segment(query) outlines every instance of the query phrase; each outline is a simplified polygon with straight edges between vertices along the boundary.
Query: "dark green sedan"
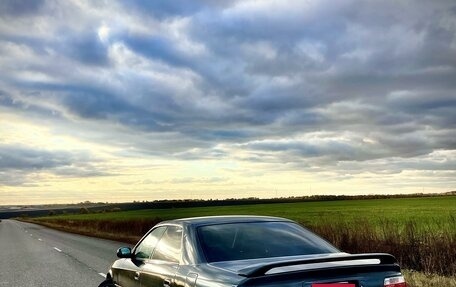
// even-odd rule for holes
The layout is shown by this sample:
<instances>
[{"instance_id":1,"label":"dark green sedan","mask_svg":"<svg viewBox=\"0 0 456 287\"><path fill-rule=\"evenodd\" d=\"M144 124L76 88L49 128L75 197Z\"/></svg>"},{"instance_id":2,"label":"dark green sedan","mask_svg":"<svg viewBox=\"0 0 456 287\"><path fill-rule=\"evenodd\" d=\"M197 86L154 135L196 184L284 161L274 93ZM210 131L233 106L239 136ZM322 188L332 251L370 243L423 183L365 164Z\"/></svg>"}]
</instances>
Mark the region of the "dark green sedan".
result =
<instances>
[{"instance_id":1,"label":"dark green sedan","mask_svg":"<svg viewBox=\"0 0 456 287\"><path fill-rule=\"evenodd\" d=\"M113 263L107 274L107 278L98 287L120 286L125 287L212 287L256 286L331 287L407 287L400 268L393 256L388 254L352 254L343 253L326 241L293 221L281 218L256 216L215 216L211 217L188 218L163 222L153 227L139 242L133 249L127 247L121 248L117 251L118 260Z\"/></svg>"}]
</instances>

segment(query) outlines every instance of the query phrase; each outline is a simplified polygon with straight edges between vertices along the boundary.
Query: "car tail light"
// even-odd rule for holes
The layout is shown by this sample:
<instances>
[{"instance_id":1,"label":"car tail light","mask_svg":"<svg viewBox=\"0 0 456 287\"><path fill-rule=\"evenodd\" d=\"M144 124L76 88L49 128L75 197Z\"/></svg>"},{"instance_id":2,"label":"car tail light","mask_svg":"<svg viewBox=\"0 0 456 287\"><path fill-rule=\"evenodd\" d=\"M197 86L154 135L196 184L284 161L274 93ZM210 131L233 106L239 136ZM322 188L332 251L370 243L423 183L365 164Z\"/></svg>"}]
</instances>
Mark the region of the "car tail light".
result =
<instances>
[{"instance_id":1,"label":"car tail light","mask_svg":"<svg viewBox=\"0 0 456 287\"><path fill-rule=\"evenodd\" d=\"M407 287L407 285L403 276L395 276L397 277L393 277L385 278L384 283L384 287Z\"/></svg>"}]
</instances>

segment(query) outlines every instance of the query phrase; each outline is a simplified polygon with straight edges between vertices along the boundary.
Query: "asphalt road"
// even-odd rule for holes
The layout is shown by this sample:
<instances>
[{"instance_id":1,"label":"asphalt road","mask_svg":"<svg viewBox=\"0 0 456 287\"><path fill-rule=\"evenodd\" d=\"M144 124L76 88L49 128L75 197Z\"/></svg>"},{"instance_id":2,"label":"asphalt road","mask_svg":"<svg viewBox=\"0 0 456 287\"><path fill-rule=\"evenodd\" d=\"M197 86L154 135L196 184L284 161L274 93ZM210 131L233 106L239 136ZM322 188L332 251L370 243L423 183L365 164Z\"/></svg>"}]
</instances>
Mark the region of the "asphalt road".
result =
<instances>
[{"instance_id":1,"label":"asphalt road","mask_svg":"<svg viewBox=\"0 0 456 287\"><path fill-rule=\"evenodd\" d=\"M1 220L0 225L0 287L12 286L17 287L51 287L82 286L87 287L96 286L103 281L105 275L111 264L116 258L116 250L121 246L129 246L128 244L62 232L37 225L10 220Z\"/></svg>"}]
</instances>

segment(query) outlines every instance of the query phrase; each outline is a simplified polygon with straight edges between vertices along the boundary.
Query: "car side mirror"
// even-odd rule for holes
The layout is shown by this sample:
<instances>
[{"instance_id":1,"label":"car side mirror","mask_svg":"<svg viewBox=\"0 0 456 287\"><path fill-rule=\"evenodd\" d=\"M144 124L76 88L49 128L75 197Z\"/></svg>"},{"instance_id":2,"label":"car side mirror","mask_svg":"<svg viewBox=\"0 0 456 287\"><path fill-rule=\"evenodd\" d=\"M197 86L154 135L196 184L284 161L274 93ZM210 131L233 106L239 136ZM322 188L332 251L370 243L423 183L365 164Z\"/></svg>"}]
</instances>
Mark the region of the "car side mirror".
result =
<instances>
[{"instance_id":1,"label":"car side mirror","mask_svg":"<svg viewBox=\"0 0 456 287\"><path fill-rule=\"evenodd\" d=\"M117 257L120 258L130 258L132 257L131 248L127 247L122 247L117 250Z\"/></svg>"}]
</instances>

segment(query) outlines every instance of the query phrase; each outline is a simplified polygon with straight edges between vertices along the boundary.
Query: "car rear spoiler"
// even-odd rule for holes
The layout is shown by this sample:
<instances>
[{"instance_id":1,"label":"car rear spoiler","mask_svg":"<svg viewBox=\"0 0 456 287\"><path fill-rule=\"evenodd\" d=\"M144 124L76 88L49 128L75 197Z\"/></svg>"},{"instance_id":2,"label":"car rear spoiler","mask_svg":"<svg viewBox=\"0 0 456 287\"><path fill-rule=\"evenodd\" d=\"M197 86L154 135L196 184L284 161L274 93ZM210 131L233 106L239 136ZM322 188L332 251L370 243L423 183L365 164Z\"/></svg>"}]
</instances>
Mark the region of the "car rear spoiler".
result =
<instances>
[{"instance_id":1,"label":"car rear spoiler","mask_svg":"<svg viewBox=\"0 0 456 287\"><path fill-rule=\"evenodd\" d=\"M296 265L300 265L331 262L336 262L358 260L363 260L376 259L380 261L379 264L397 264L397 261L395 257L389 254L383 253L368 253L364 254L356 254L352 255L350 254L346 255L328 256L317 258L301 259L299 260L281 261L273 263L253 265L243 269L239 270L238 275L250 278L255 277L266 275L266 272L274 268Z\"/></svg>"}]
</instances>

